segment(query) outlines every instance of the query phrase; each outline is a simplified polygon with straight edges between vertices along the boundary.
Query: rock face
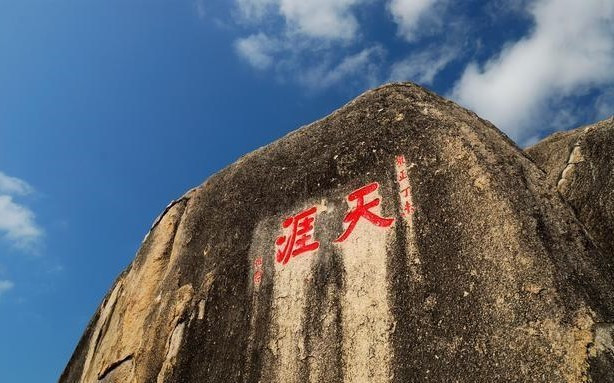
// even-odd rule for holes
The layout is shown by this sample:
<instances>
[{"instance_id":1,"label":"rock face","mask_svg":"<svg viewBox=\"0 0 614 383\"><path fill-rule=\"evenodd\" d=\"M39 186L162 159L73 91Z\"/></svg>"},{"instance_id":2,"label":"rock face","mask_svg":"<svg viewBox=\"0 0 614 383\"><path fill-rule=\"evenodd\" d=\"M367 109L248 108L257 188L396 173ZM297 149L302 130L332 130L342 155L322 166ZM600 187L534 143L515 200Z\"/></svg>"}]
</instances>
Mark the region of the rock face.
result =
<instances>
[{"instance_id":1,"label":"rock face","mask_svg":"<svg viewBox=\"0 0 614 383\"><path fill-rule=\"evenodd\" d=\"M565 200L573 209L576 215L585 227L596 245L601 249L603 254L611 257L609 261L614 262L614 116L599 123L567 132L556 133L531 148L527 149L528 154L548 173L549 183L558 190Z\"/></svg>"},{"instance_id":2,"label":"rock face","mask_svg":"<svg viewBox=\"0 0 614 383\"><path fill-rule=\"evenodd\" d=\"M573 210L576 216L583 225L589 237L599 249L609 268L614 262L614 116L599 123L567 132L556 133L530 148L526 151L547 174L547 178L552 188L557 191ZM610 324L595 325L596 341L595 351L602 349L610 352L600 352L594 356L590 373L595 376L595 382L614 382L614 325Z\"/></svg>"},{"instance_id":3,"label":"rock face","mask_svg":"<svg viewBox=\"0 0 614 383\"><path fill-rule=\"evenodd\" d=\"M366 93L334 113L244 157L169 205L146 237L133 263L121 274L91 320L59 382L555 382L613 381L614 274L611 231L600 237L584 227L601 219L589 212L579 220L568 203L577 197L562 196L551 186L556 170L546 173L491 124L451 102L412 84L391 84ZM561 166L548 151L566 158L569 145L555 145L530 150L544 168ZM591 143L581 149L587 166L600 158ZM590 184L579 198L592 199ZM609 196L609 221L612 225L611 178ZM606 167L599 170L612 173L611 153ZM569 191L579 182L569 178ZM591 237L605 240L596 246Z\"/></svg>"}]
</instances>

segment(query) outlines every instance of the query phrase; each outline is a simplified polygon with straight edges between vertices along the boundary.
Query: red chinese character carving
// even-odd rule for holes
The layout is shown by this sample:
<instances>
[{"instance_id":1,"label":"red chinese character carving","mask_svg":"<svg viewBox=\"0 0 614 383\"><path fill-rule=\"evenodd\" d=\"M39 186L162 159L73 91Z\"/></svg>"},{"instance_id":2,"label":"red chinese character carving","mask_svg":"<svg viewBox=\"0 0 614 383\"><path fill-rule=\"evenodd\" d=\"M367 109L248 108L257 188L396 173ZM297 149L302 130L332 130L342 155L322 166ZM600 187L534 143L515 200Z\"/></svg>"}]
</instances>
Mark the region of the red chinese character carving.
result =
<instances>
[{"instance_id":1,"label":"red chinese character carving","mask_svg":"<svg viewBox=\"0 0 614 383\"><path fill-rule=\"evenodd\" d=\"M401 170L399 174L399 176L398 181L400 182L408 178L406 174L405 175L405 170Z\"/></svg>"},{"instance_id":2,"label":"red chinese character carving","mask_svg":"<svg viewBox=\"0 0 614 383\"><path fill-rule=\"evenodd\" d=\"M373 192L378 189L379 185L377 182L373 182L358 189L349 194L347 198L349 202L356 200L356 206L345 217L343 223L350 223L342 235L334 241L337 242L343 242L351 234L361 217L363 217L377 226L384 227L388 227L394 222L394 218L382 218L369 210L379 205L381 199L377 198L365 204L365 196Z\"/></svg>"},{"instance_id":3,"label":"red chinese character carving","mask_svg":"<svg viewBox=\"0 0 614 383\"><path fill-rule=\"evenodd\" d=\"M408 201L405 201L404 207L403 208L404 214L411 215L415 210L415 209L412 204Z\"/></svg>"},{"instance_id":4,"label":"red chinese character carving","mask_svg":"<svg viewBox=\"0 0 614 383\"><path fill-rule=\"evenodd\" d=\"M261 270L257 270L254 274L253 279L255 285L259 285L261 283L262 277L262 272Z\"/></svg>"},{"instance_id":5,"label":"red chinese character carving","mask_svg":"<svg viewBox=\"0 0 614 383\"><path fill-rule=\"evenodd\" d=\"M283 246L283 248L277 250L276 261L287 265L290 258L309 251L315 250L319 248L319 242L311 240L314 228L313 223L317 209L315 206L303 211L292 217L287 218L282 224L283 229L291 228L289 236L281 236L276 239L276 246Z\"/></svg>"},{"instance_id":6,"label":"red chinese character carving","mask_svg":"<svg viewBox=\"0 0 614 383\"><path fill-rule=\"evenodd\" d=\"M409 186L405 188L400 191L400 192L405 198L409 197L411 191L411 187Z\"/></svg>"},{"instance_id":7,"label":"red chinese character carving","mask_svg":"<svg viewBox=\"0 0 614 383\"><path fill-rule=\"evenodd\" d=\"M398 155L400 156L396 156L396 164L399 166L401 166L405 164L405 157L402 155Z\"/></svg>"},{"instance_id":8,"label":"red chinese character carving","mask_svg":"<svg viewBox=\"0 0 614 383\"><path fill-rule=\"evenodd\" d=\"M254 266L255 272L253 276L253 280L255 285L259 285L261 282L263 274L262 268L263 262L263 258L261 257L256 257L254 261Z\"/></svg>"}]
</instances>

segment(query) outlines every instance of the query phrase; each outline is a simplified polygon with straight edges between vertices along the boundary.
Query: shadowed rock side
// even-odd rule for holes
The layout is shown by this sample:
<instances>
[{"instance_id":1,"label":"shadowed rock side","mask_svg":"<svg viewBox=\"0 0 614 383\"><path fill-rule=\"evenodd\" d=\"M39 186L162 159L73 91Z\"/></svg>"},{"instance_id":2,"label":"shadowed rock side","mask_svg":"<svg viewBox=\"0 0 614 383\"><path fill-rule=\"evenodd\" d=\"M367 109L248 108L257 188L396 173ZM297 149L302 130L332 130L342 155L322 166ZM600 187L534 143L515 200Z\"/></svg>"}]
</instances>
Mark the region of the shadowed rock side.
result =
<instances>
[{"instance_id":1,"label":"shadowed rock side","mask_svg":"<svg viewBox=\"0 0 614 383\"><path fill-rule=\"evenodd\" d=\"M526 151L547 174L548 182L563 198L573 210L578 219L582 222L589 236L600 250L603 263L609 268L614 262L614 116L595 124L567 132L556 133L530 148ZM603 332L603 336L598 335L596 345L592 348L591 371L594 375L600 374L597 382L614 382L614 348L613 344L614 324L601 324L595 327L598 334Z\"/></svg>"},{"instance_id":2,"label":"shadowed rock side","mask_svg":"<svg viewBox=\"0 0 614 383\"><path fill-rule=\"evenodd\" d=\"M614 322L613 269L603 260L569 207L548 184L547 176L495 127L451 102L412 84L391 84L366 93L334 113L238 160L169 206L144 241L133 263L114 285L88 327L60 381L65 382L493 382L582 382L591 379L590 354L612 346L608 324ZM605 367L614 368L614 364L604 358Z\"/></svg>"}]
</instances>

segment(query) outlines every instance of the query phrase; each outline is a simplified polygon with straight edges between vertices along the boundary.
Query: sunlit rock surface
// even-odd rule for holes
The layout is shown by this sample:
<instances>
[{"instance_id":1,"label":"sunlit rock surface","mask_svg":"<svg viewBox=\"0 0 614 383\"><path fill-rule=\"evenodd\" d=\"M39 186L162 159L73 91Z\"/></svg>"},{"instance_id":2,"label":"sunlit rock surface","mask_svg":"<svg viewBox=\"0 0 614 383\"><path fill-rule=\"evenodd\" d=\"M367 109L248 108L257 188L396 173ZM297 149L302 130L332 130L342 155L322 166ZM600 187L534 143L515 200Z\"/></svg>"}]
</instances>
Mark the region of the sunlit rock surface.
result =
<instances>
[{"instance_id":1,"label":"sunlit rock surface","mask_svg":"<svg viewBox=\"0 0 614 383\"><path fill-rule=\"evenodd\" d=\"M558 133L551 136L527 150L528 154L548 173L549 183L554 186L573 209L577 217L584 225L597 246L601 248L604 256L609 256L614 263L614 116L601 122L571 131Z\"/></svg>"},{"instance_id":2,"label":"sunlit rock surface","mask_svg":"<svg viewBox=\"0 0 614 383\"><path fill-rule=\"evenodd\" d=\"M614 269L604 249L595 245L567 201L561 197L547 174L491 124L453 103L412 84L391 84L368 92L327 117L247 155L169 205L147 235L133 263L119 277L90 322L59 382L559 382L612 381L612 324L614 320Z\"/></svg>"},{"instance_id":3,"label":"sunlit rock surface","mask_svg":"<svg viewBox=\"0 0 614 383\"><path fill-rule=\"evenodd\" d=\"M548 182L562 197L568 204L584 227L589 237L598 249L608 268L614 263L614 116L609 119L571 131L556 133L526 151L547 174ZM591 364L590 374L595 382L614 382L614 323L595 324L595 344L590 348Z\"/></svg>"}]
</instances>

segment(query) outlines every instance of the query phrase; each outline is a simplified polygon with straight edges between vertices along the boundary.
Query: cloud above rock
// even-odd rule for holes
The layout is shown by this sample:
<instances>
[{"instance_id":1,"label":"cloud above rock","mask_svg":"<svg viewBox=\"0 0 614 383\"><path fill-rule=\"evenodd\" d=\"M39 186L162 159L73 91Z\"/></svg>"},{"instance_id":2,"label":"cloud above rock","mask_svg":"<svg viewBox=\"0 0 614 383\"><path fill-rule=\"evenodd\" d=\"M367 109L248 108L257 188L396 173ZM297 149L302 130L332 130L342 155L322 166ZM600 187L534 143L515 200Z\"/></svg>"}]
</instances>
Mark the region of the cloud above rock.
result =
<instances>
[{"instance_id":1,"label":"cloud above rock","mask_svg":"<svg viewBox=\"0 0 614 383\"><path fill-rule=\"evenodd\" d=\"M29 208L14 199L30 194L35 190L28 183L18 178L9 176L4 173L0 172L0 234L4 240L9 242L13 247L23 250L30 250L38 243L44 232L36 222L35 214Z\"/></svg>"},{"instance_id":2,"label":"cloud above rock","mask_svg":"<svg viewBox=\"0 0 614 383\"><path fill-rule=\"evenodd\" d=\"M442 0L318 0L310 1L288 0L235 0L232 15L237 34L234 39L234 48L237 55L256 71L270 74L282 83L294 83L310 90L322 90L338 86L347 87L351 85L355 92L389 81L411 81L430 86L491 121L522 145L555 130L572 128L582 121L592 121L612 114L614 84L614 2L607 0L526 0L478 2L463 4ZM587 95L592 99L579 106L577 100ZM438 81L443 72L447 72L445 82Z\"/></svg>"},{"instance_id":3,"label":"cloud above rock","mask_svg":"<svg viewBox=\"0 0 614 383\"><path fill-rule=\"evenodd\" d=\"M534 130L531 125L536 121L550 120L561 111L566 98L600 87L608 88L614 85L614 2L606 0L587 0L579 2L574 0L541 0L531 4L529 10L536 24L527 36L506 46L494 57L482 64L471 61L454 87L452 97L494 123L518 141L529 139Z\"/></svg>"}]
</instances>

